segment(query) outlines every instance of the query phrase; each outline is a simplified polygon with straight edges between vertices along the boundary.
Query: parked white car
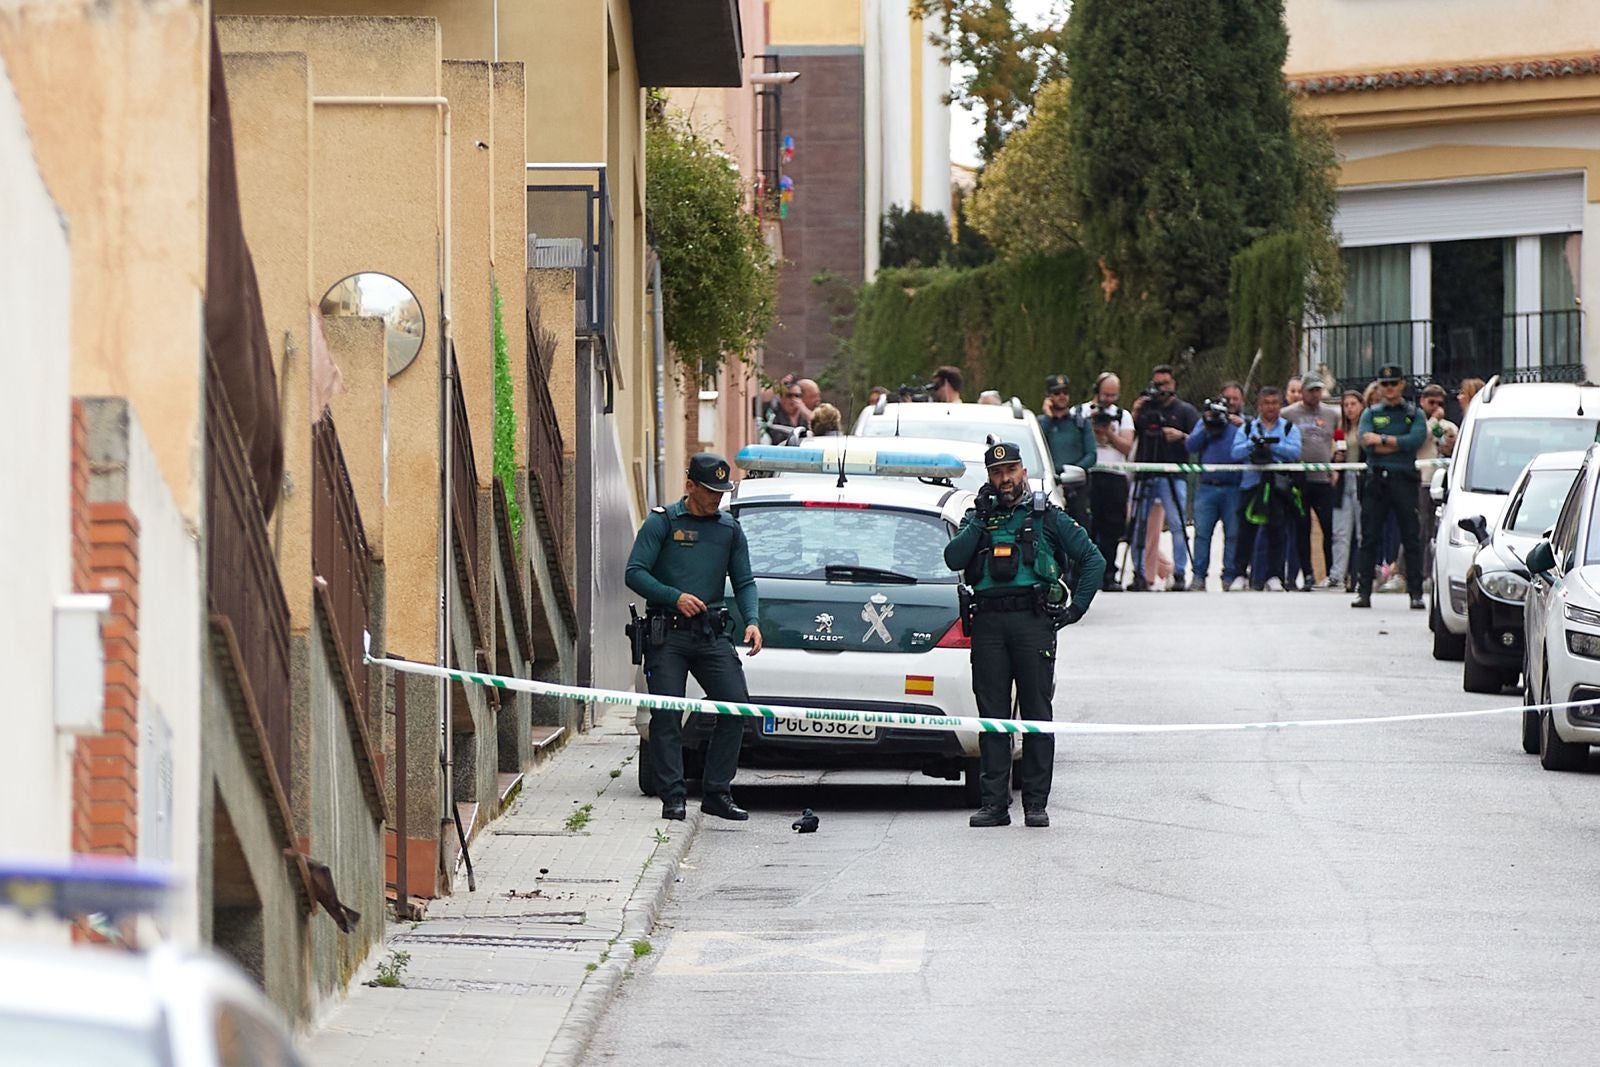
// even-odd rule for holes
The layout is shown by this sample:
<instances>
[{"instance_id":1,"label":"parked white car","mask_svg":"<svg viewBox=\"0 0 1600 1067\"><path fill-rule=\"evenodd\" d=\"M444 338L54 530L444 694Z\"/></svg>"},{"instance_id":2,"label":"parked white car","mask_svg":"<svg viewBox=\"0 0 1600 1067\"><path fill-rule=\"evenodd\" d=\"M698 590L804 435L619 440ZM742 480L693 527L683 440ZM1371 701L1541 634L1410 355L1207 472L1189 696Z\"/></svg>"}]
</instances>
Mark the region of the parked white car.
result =
<instances>
[{"instance_id":1,"label":"parked white car","mask_svg":"<svg viewBox=\"0 0 1600 1067\"><path fill-rule=\"evenodd\" d=\"M1556 383L1501 383L1494 377L1474 399L1465 415L1449 468L1434 473L1431 489L1440 506L1435 537L1429 622L1433 637L1433 657L1442 660L1462 660L1468 627L1466 575L1478 546L1476 536L1459 526L1460 519L1481 514L1490 530L1496 526L1517 477L1535 454L1586 449L1600 437L1600 388Z\"/></svg>"},{"instance_id":2,"label":"parked white car","mask_svg":"<svg viewBox=\"0 0 1600 1067\"><path fill-rule=\"evenodd\" d=\"M856 436L922 438L966 442L980 447L987 444L990 438L1017 443L1034 489L1047 492L1058 506L1064 506L1064 500L1036 414L1014 397L1004 405L957 403L888 403L882 400L875 406L864 410L858 418L854 432Z\"/></svg>"},{"instance_id":3,"label":"parked white car","mask_svg":"<svg viewBox=\"0 0 1600 1067\"><path fill-rule=\"evenodd\" d=\"M1543 767L1552 770L1581 769L1587 762L1589 745L1600 743L1600 529L1596 529L1596 493L1600 480L1600 447L1591 447L1548 536L1530 549L1525 559L1531 578L1525 601L1526 655L1524 670L1530 704L1585 700L1578 706L1528 713L1537 717L1538 750Z\"/></svg>"}]
</instances>

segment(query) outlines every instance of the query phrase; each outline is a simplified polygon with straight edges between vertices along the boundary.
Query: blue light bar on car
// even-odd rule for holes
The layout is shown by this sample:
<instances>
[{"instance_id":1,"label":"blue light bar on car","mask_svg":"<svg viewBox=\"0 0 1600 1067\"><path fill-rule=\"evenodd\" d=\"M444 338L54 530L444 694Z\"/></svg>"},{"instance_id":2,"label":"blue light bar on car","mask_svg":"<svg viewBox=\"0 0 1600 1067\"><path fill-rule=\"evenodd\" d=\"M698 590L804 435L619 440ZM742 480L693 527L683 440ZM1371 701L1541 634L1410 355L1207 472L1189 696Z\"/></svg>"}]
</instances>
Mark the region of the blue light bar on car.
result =
<instances>
[{"instance_id":1,"label":"blue light bar on car","mask_svg":"<svg viewBox=\"0 0 1600 1067\"><path fill-rule=\"evenodd\" d=\"M129 860L76 857L69 862L0 862L0 909L11 908L25 913L48 912L64 919L98 912L116 916L157 912L165 906L174 883L168 871Z\"/></svg>"},{"instance_id":2,"label":"blue light bar on car","mask_svg":"<svg viewBox=\"0 0 1600 1067\"><path fill-rule=\"evenodd\" d=\"M737 454L735 461L740 468L748 472L838 474L843 460L843 474L938 478L956 478L966 473L966 464L953 454L894 451L855 441L809 442L799 446L747 445Z\"/></svg>"}]
</instances>

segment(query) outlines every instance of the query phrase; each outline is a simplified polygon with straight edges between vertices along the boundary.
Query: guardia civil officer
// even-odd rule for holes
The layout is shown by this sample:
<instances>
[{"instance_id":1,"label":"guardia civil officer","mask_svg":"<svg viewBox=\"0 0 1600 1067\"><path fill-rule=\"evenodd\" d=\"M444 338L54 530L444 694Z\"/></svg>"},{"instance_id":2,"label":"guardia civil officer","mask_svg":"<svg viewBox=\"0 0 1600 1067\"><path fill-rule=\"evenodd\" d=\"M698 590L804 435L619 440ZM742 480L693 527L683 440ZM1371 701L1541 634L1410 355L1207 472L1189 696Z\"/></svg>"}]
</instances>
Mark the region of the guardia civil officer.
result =
<instances>
[{"instance_id":1,"label":"guardia civil officer","mask_svg":"<svg viewBox=\"0 0 1600 1067\"><path fill-rule=\"evenodd\" d=\"M720 510L721 495L733 489L728 462L714 453L699 453L689 460L684 498L670 505L653 509L638 533L626 567L626 585L646 600L644 668L651 694L684 696L688 674L692 673L710 699L744 702L749 698L742 669L728 633L729 614L724 604L725 581L730 579L752 657L762 649L757 593L745 536L735 517ZM705 759L701 811L725 819L745 821L749 814L735 803L730 791L744 730L741 719L717 715ZM681 713L670 710L652 710L649 747L664 819L684 820L686 789L683 766Z\"/></svg>"},{"instance_id":2,"label":"guardia civil officer","mask_svg":"<svg viewBox=\"0 0 1600 1067\"><path fill-rule=\"evenodd\" d=\"M1057 629L1081 619L1102 583L1105 561L1084 530L1043 493L1030 493L1018 444L990 444L985 457L989 478L945 551L945 563L962 573L971 590L969 628L974 693L981 717L1009 718L1014 684L1023 720L1051 720ZM1010 735L983 733L980 738L982 808L970 818L970 826L981 827L1009 825ZM1022 795L1026 826L1048 827L1047 804L1053 775L1054 735L1024 735L1022 751ZM1059 578L1070 569L1077 579L1070 603Z\"/></svg>"},{"instance_id":3,"label":"guardia civil officer","mask_svg":"<svg viewBox=\"0 0 1600 1067\"><path fill-rule=\"evenodd\" d=\"M1420 535L1417 509L1420 476L1414 462L1427 434L1427 416L1403 396L1404 374L1400 366L1388 363L1380 368L1378 376L1380 391L1378 402L1363 412L1358 429L1360 446L1369 466L1361 501L1362 541L1358 574L1358 595L1351 607L1369 609L1378 548L1389 515L1394 514L1399 528L1411 609L1423 610Z\"/></svg>"}]
</instances>

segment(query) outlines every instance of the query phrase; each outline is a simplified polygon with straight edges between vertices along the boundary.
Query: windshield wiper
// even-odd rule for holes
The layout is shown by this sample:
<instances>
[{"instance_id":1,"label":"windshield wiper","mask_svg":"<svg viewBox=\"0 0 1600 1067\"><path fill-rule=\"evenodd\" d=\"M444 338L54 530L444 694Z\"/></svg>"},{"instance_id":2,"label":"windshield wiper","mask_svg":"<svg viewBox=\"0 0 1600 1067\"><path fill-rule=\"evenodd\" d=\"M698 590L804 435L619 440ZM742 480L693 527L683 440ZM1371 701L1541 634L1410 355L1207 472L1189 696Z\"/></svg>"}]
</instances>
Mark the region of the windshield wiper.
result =
<instances>
[{"instance_id":1,"label":"windshield wiper","mask_svg":"<svg viewBox=\"0 0 1600 1067\"><path fill-rule=\"evenodd\" d=\"M830 581L867 581L891 584L917 584L918 579L914 576L886 569L850 564L828 564L825 568L825 578Z\"/></svg>"}]
</instances>

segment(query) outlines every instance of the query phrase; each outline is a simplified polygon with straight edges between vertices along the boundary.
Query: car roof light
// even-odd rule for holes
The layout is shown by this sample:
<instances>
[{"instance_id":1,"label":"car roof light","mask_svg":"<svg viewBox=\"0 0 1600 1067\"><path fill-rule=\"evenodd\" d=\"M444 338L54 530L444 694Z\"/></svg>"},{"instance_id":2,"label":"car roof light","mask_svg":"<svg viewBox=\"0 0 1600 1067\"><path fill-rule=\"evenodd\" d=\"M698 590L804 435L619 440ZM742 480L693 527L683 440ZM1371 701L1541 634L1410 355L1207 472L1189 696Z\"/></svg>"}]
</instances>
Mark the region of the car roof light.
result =
<instances>
[{"instance_id":1,"label":"car roof light","mask_svg":"<svg viewBox=\"0 0 1600 1067\"><path fill-rule=\"evenodd\" d=\"M799 446L747 445L737 454L735 461L741 469L750 472L835 474L941 478L956 478L966 473L966 463L949 452L913 452L879 447L875 439L857 439L841 438L823 442L812 439Z\"/></svg>"},{"instance_id":2,"label":"car roof light","mask_svg":"<svg viewBox=\"0 0 1600 1067\"><path fill-rule=\"evenodd\" d=\"M69 862L0 862L0 908L9 907L27 913L47 911L62 919L99 912L114 916L161 911L173 886L171 875L165 869L127 860L78 857Z\"/></svg>"}]
</instances>

